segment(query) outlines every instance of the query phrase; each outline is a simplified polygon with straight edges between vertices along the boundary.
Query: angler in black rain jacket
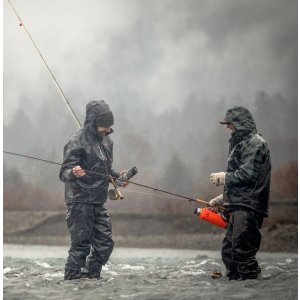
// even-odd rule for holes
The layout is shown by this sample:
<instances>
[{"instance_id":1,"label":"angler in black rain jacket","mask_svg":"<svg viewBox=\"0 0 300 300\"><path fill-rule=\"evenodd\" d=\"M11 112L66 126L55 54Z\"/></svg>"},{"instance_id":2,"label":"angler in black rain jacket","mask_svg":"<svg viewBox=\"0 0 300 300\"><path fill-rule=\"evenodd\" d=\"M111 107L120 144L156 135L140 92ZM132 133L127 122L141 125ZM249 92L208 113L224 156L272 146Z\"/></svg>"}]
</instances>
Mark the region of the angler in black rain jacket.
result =
<instances>
[{"instance_id":1,"label":"angler in black rain jacket","mask_svg":"<svg viewBox=\"0 0 300 300\"><path fill-rule=\"evenodd\" d=\"M262 226L263 218L268 216L268 207L270 188L270 179L271 169L270 152L266 142L257 132L254 120L248 109L240 106L236 106L226 112L225 119L221 124L227 124L227 126L232 132L230 143L227 168L226 172L212 173L211 178L212 182L217 185L224 185L224 192L209 202L212 207L221 205L227 208L230 215L227 231L223 242L222 253L222 258L227 270L228 279L237 279L241 280L250 279L255 279L261 271L257 262L255 256L260 246L261 239L261 235L259 230Z\"/></svg>"},{"instance_id":2,"label":"angler in black rain jacket","mask_svg":"<svg viewBox=\"0 0 300 300\"><path fill-rule=\"evenodd\" d=\"M110 217L105 206L108 193L109 179L108 174L118 178L121 174L112 170L113 145L112 141L108 136L112 131L111 127L115 121L108 105L103 100L99 101L92 101L87 104L86 111L86 116L84 127L80 129L72 135L64 148L64 157L60 172L60 178L65 184L65 200L68 210L66 218L68 227L71 237L71 245L65 268L65 279L77 279L82 277L99 278L102 266L107 262L113 249L114 243L112 239L111 224ZM92 173L88 171L93 171L101 174Z\"/></svg>"}]
</instances>

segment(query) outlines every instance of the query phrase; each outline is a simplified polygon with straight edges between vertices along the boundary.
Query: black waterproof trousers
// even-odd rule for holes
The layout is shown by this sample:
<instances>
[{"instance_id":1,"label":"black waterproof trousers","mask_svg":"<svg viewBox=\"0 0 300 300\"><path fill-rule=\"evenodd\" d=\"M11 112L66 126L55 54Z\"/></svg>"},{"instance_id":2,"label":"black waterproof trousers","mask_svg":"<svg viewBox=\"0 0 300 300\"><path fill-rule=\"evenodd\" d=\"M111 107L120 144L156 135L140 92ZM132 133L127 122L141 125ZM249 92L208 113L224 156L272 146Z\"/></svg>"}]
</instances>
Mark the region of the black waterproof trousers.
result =
<instances>
[{"instance_id":1,"label":"black waterproof trousers","mask_svg":"<svg viewBox=\"0 0 300 300\"><path fill-rule=\"evenodd\" d=\"M105 206L98 206L81 203L75 203L68 205L68 209L66 219L71 238L71 246L69 250L69 254L65 268L64 280L77 279L82 277L95 278L99 278L101 273L102 265L106 264L112 252L114 245L112 238L112 230L110 217ZM83 267L84 272L81 271Z\"/></svg>"},{"instance_id":2,"label":"black waterproof trousers","mask_svg":"<svg viewBox=\"0 0 300 300\"><path fill-rule=\"evenodd\" d=\"M235 280L256 279L261 270L256 259L256 254L259 249L261 241L261 235L259 229L261 228L263 219L261 216L257 216L253 211L241 209L242 210L236 210L231 212L227 230L222 247L222 258L227 270L227 275L230 280Z\"/></svg>"}]
</instances>

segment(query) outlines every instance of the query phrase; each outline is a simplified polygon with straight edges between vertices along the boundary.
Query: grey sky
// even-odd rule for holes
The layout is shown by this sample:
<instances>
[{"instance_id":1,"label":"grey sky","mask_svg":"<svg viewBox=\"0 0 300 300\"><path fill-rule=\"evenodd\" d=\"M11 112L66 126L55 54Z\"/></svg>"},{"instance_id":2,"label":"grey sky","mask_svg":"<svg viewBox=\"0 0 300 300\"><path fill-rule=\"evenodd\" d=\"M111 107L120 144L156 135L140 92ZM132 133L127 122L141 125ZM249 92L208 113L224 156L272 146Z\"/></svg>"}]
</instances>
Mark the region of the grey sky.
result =
<instances>
[{"instance_id":1,"label":"grey sky","mask_svg":"<svg viewBox=\"0 0 300 300\"><path fill-rule=\"evenodd\" d=\"M297 2L293 0L95 0L11 0L14 4L82 122L85 114L85 107L88 101L104 99L108 102L115 116L114 133L114 168L121 171L136 165L139 170L135 181L188 195L207 198L216 196L219 191L212 189L208 174L225 170L230 132L217 122L224 117L226 109L234 105L244 105L252 111L259 131L267 141L272 154L272 168L276 171L297 160ZM11 8L6 0L3 4L4 28L4 150L61 162L63 146L76 128L50 76ZM33 161L5 155L5 175L40 186L45 193L61 192L59 201L63 201L63 185L58 178L58 168ZM147 205L148 200L137 197L137 202L128 202L131 207ZM28 188L27 202L35 199L34 190ZM178 176L183 179L184 185L178 185Z\"/></svg>"},{"instance_id":2,"label":"grey sky","mask_svg":"<svg viewBox=\"0 0 300 300\"><path fill-rule=\"evenodd\" d=\"M230 99L239 95L249 102L254 100L256 92L262 90L271 94L280 93L289 98L297 98L297 13L297 1L293 0L197 0L177 1L173 0L153 1L140 0L88 1L70 0L61 1L13 0L14 4L44 56L76 110L82 113L88 100L102 98L108 100L113 108L122 103L143 107L157 113L173 107L180 107L192 93L210 101L217 101L223 96ZM32 108L39 107L46 95L53 95L53 105L63 105L47 72L26 34L6 1L4 1L4 123L10 122L17 107Z\"/></svg>"}]
</instances>

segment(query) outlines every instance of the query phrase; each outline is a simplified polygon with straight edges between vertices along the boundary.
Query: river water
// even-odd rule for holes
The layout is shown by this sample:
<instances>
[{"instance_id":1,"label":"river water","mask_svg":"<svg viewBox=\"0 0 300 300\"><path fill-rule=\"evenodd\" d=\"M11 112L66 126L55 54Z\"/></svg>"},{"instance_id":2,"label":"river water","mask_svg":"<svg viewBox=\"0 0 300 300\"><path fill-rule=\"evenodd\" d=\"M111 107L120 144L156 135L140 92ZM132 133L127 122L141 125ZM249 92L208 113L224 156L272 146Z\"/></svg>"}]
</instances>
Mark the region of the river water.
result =
<instances>
[{"instance_id":1,"label":"river water","mask_svg":"<svg viewBox=\"0 0 300 300\"><path fill-rule=\"evenodd\" d=\"M224 269L219 252L211 251L156 249L116 248L108 264L103 268L101 280L95 280L85 279L69 281L63 281L63 273L67 252L67 247L43 246L34 246L4 245L3 278L4 283L3 294L4 299L99 299L156 299L160 300L167 299L215 299L273 299L297 299L298 283L298 259L296 253L258 253L258 258L262 271L263 276L258 280L230 281L224 277L214 279L210 276L216 272L224 273Z\"/></svg>"}]
</instances>

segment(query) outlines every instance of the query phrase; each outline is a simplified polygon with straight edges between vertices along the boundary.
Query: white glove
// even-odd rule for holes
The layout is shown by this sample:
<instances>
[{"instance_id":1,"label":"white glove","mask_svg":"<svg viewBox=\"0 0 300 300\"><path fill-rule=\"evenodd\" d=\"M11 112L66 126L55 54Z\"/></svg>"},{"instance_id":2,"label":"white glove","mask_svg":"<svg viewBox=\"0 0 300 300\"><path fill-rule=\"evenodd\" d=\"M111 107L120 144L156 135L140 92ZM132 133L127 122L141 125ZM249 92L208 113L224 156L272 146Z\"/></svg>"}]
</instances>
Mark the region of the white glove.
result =
<instances>
[{"instance_id":1,"label":"white glove","mask_svg":"<svg viewBox=\"0 0 300 300\"><path fill-rule=\"evenodd\" d=\"M218 195L218 196L214 198L209 201L209 206L212 207L221 206L223 203L223 194L222 194Z\"/></svg>"},{"instance_id":2,"label":"white glove","mask_svg":"<svg viewBox=\"0 0 300 300\"><path fill-rule=\"evenodd\" d=\"M210 175L210 179L214 185L215 184L217 186L221 185L225 185L225 177L226 173L224 172L221 172L217 173L211 173Z\"/></svg>"}]
</instances>

